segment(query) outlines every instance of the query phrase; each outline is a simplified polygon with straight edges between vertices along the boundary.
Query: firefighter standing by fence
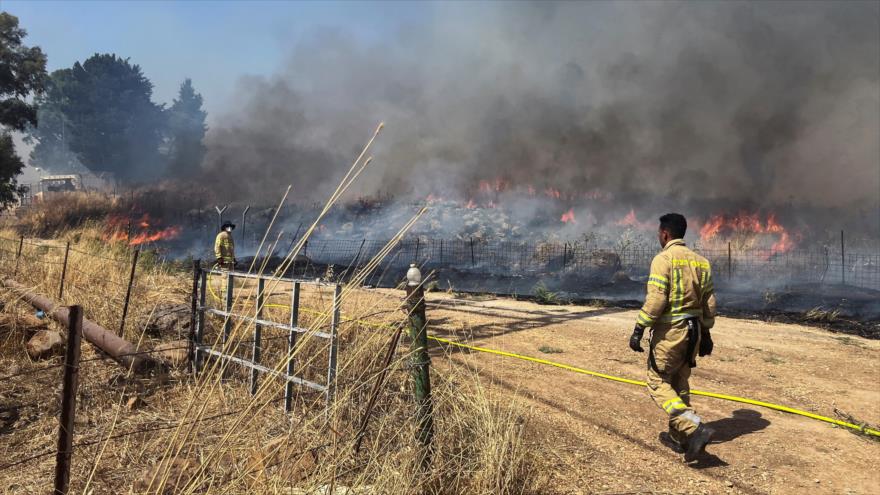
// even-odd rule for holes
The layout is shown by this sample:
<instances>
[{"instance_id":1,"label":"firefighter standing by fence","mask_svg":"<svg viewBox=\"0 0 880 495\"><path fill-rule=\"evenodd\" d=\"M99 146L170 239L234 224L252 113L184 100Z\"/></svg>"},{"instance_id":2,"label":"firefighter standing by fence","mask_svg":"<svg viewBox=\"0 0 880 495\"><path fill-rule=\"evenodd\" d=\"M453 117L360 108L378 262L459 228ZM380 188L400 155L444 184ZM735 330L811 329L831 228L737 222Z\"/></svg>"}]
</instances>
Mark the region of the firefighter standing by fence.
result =
<instances>
[{"instance_id":1,"label":"firefighter standing by fence","mask_svg":"<svg viewBox=\"0 0 880 495\"><path fill-rule=\"evenodd\" d=\"M658 236L663 250L652 259L647 286L646 301L639 314L629 345L634 351L643 352L640 342L645 328L651 328L647 373L647 383L651 397L669 416L669 432L660 434L661 441L677 452L684 453L686 463L695 460L704 450L715 431L705 425L690 404L690 390L688 382L692 367L696 366L695 355L706 356L711 354L713 346L710 331L714 323L716 306L710 265L706 259L687 248L683 240L687 226L686 219L681 214L672 213L661 216Z\"/></svg>"},{"instance_id":2,"label":"firefighter standing by fence","mask_svg":"<svg viewBox=\"0 0 880 495\"><path fill-rule=\"evenodd\" d=\"M215 261L215 265L222 269L230 270L234 270L235 264L235 256L234 241L231 233L235 229L235 225L227 221L222 224L220 232L217 234L214 245Z\"/></svg>"}]
</instances>

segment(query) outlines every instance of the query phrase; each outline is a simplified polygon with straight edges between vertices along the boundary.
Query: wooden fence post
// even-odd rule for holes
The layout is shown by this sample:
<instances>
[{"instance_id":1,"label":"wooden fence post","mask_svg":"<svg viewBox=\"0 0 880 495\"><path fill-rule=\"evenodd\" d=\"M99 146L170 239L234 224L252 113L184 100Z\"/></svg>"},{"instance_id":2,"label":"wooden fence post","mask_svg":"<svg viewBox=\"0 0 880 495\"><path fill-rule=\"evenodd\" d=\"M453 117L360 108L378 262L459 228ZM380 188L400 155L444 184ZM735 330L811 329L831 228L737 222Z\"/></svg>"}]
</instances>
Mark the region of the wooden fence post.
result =
<instances>
[{"instance_id":1,"label":"wooden fence post","mask_svg":"<svg viewBox=\"0 0 880 495\"><path fill-rule=\"evenodd\" d=\"M472 236L470 239L470 250L472 263L472 267L476 266L475 265L474 246L474 240Z\"/></svg>"},{"instance_id":2,"label":"wooden fence post","mask_svg":"<svg viewBox=\"0 0 880 495\"><path fill-rule=\"evenodd\" d=\"M124 328L129 306L130 298L134 280L137 263L139 256L139 249L135 249L133 256L129 279L123 306L123 310L120 325L119 336L124 336Z\"/></svg>"},{"instance_id":3,"label":"wooden fence post","mask_svg":"<svg viewBox=\"0 0 880 495\"><path fill-rule=\"evenodd\" d=\"M57 449L54 486L54 495L64 495L68 494L70 475L70 466L73 444L73 434L77 391L83 316L82 307L77 305L69 307L69 319L62 392L62 400Z\"/></svg>"},{"instance_id":4,"label":"wooden fence post","mask_svg":"<svg viewBox=\"0 0 880 495\"><path fill-rule=\"evenodd\" d=\"M407 274L406 298L408 314L408 324L411 341L411 362L415 401L417 406L416 416L417 428L416 437L422 448L420 463L421 472L425 472L431 463L432 451L433 427L433 410L429 370L430 366L430 357L428 351L427 328L423 283L421 274L416 264L411 264Z\"/></svg>"},{"instance_id":5,"label":"wooden fence post","mask_svg":"<svg viewBox=\"0 0 880 495\"><path fill-rule=\"evenodd\" d=\"M66 245L65 252L60 281L58 297L59 301L63 298L64 287L66 275L70 246L69 240Z\"/></svg>"}]
</instances>

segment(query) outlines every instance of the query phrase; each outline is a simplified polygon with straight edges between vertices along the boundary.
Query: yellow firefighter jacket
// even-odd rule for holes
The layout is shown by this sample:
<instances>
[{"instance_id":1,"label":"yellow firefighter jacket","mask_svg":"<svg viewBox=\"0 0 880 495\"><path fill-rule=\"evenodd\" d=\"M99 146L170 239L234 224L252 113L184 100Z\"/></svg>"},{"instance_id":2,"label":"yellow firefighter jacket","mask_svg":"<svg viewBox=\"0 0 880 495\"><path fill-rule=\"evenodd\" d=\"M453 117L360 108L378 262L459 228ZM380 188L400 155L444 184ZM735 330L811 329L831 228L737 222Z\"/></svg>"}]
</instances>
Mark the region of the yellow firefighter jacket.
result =
<instances>
[{"instance_id":1,"label":"yellow firefighter jacket","mask_svg":"<svg viewBox=\"0 0 880 495\"><path fill-rule=\"evenodd\" d=\"M216 237L214 247L215 258L222 261L224 264L233 263L235 258L234 247L234 242L230 233L223 230Z\"/></svg>"},{"instance_id":2,"label":"yellow firefighter jacket","mask_svg":"<svg viewBox=\"0 0 880 495\"><path fill-rule=\"evenodd\" d=\"M645 303L639 313L637 323L643 327L653 327L669 324L693 317L699 318L703 329L713 328L716 311L716 303L710 265L706 259L687 248L682 239L676 239L668 242L661 252L654 257L651 264Z\"/></svg>"}]
</instances>

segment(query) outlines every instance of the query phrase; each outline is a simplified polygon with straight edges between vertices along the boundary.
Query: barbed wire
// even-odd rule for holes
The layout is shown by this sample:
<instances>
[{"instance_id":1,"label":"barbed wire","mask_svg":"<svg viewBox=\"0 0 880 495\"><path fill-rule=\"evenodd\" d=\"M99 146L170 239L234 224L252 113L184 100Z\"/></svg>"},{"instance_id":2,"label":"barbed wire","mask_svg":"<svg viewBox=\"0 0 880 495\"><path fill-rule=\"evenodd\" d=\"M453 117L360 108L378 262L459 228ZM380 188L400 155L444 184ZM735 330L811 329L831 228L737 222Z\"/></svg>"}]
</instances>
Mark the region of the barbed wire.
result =
<instances>
[{"instance_id":1,"label":"barbed wire","mask_svg":"<svg viewBox=\"0 0 880 495\"><path fill-rule=\"evenodd\" d=\"M111 258L111 257L100 255L96 253L91 253L84 251L71 247L70 250L75 253L85 255L94 258L102 259L108 261L121 264L127 264L132 263L130 259Z\"/></svg>"}]
</instances>

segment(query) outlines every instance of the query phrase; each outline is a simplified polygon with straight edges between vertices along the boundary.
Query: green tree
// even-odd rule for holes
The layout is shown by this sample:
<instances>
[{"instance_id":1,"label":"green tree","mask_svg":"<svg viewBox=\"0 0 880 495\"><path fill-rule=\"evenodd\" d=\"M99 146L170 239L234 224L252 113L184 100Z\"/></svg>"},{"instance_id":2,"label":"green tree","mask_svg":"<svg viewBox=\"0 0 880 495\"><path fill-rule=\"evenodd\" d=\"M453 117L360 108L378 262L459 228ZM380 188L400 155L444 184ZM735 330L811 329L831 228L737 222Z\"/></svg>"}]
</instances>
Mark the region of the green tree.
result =
<instances>
[{"instance_id":1,"label":"green tree","mask_svg":"<svg viewBox=\"0 0 880 495\"><path fill-rule=\"evenodd\" d=\"M163 107L151 102L153 85L138 66L112 54L96 54L82 63L76 62L72 68L52 72L51 90L43 104L51 108L57 108L63 117L60 121L64 124L67 144L85 167L96 173L112 173L118 180L129 181L155 178L161 173L164 161L160 150L166 123Z\"/></svg>"},{"instance_id":2,"label":"green tree","mask_svg":"<svg viewBox=\"0 0 880 495\"><path fill-rule=\"evenodd\" d=\"M68 146L71 126L60 107L59 89L51 78L47 78L47 85L44 93L35 99L37 107L37 125L28 127L25 141L33 146L30 156L30 164L54 173L69 173L82 172L84 169L77 156Z\"/></svg>"},{"instance_id":3,"label":"green tree","mask_svg":"<svg viewBox=\"0 0 880 495\"><path fill-rule=\"evenodd\" d=\"M169 174L183 177L195 177L200 171L205 152L203 141L207 128L205 123L206 113L202 108L203 100L201 95L194 90L191 79L187 78L180 86L179 94L168 111L168 168Z\"/></svg>"},{"instance_id":4,"label":"green tree","mask_svg":"<svg viewBox=\"0 0 880 495\"><path fill-rule=\"evenodd\" d=\"M5 208L15 201L16 194L20 191L16 178L25 165L15 151L10 130L21 131L37 123L37 112L36 105L26 101L27 96L40 94L44 88L46 58L39 47L27 47L21 44L27 33L19 25L18 18L5 12L0 12L0 208Z\"/></svg>"}]
</instances>

